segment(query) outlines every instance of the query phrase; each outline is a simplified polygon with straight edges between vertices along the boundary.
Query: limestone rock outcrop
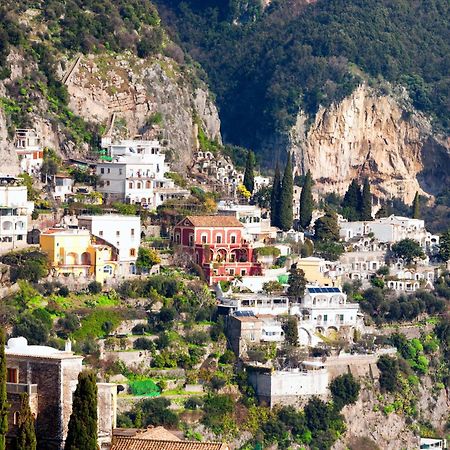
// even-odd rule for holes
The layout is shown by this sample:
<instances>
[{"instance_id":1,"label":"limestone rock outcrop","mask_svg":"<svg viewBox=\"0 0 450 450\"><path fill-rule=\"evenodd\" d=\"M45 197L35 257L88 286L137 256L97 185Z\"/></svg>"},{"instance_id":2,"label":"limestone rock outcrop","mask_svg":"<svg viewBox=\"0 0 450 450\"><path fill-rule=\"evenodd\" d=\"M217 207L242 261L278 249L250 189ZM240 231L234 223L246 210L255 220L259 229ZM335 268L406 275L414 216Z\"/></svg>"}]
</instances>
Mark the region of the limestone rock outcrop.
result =
<instances>
[{"instance_id":1,"label":"limestone rock outcrop","mask_svg":"<svg viewBox=\"0 0 450 450\"><path fill-rule=\"evenodd\" d=\"M426 194L434 194L440 191L444 183L450 183L450 142L443 139L439 141L432 134L432 127L428 120L414 111L408 103L405 93L397 93L396 97L390 94L381 94L366 85L362 85L342 101L327 108L321 108L314 118L310 119L303 113L298 114L295 124L290 131L289 140L290 151L294 151L297 169L300 174L310 170L316 182L316 189L320 192L336 192L343 195L353 178L369 177L375 194L381 197L399 197L409 204L417 191Z\"/></svg>"},{"instance_id":2,"label":"limestone rock outcrop","mask_svg":"<svg viewBox=\"0 0 450 450\"><path fill-rule=\"evenodd\" d=\"M196 146L195 118L199 119L206 136L213 140L221 141L220 126L217 110L210 97L205 85L191 81L190 74L181 70L172 59L161 57L157 59L145 60L125 54L116 57L103 55L83 57L75 71L66 82L70 96L70 107L77 114L90 121L106 125L114 112L116 119L116 123L121 122L126 129L129 136L145 134L149 130L152 119L157 113L160 118L158 125L159 133L168 143L169 153L177 169L183 171L189 163Z\"/></svg>"}]
</instances>

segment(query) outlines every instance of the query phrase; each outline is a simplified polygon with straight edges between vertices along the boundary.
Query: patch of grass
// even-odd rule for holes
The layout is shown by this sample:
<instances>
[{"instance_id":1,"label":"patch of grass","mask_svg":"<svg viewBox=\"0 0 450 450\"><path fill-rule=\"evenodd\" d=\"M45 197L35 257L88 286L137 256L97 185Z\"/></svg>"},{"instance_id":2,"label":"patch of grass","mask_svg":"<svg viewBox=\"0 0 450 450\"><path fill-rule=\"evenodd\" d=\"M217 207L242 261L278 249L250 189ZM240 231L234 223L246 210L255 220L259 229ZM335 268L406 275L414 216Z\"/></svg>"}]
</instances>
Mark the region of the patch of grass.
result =
<instances>
[{"instance_id":1,"label":"patch of grass","mask_svg":"<svg viewBox=\"0 0 450 450\"><path fill-rule=\"evenodd\" d=\"M83 340L90 336L99 337L103 337L108 334L105 330L105 324L110 322L112 331L121 323L121 318L117 312L106 309L96 309L90 314L82 319L81 320L81 327L73 333L72 337L76 340Z\"/></svg>"}]
</instances>

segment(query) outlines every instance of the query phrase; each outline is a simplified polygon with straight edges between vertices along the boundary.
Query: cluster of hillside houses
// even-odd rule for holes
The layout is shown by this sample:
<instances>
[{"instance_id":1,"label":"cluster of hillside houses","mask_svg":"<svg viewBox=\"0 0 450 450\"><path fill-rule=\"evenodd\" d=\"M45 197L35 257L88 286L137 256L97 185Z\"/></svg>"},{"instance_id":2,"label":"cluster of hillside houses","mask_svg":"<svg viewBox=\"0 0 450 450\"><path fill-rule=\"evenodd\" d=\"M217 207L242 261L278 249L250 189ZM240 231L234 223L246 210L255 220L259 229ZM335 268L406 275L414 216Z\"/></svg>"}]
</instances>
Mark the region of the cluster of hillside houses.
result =
<instances>
[{"instance_id":1,"label":"cluster of hillside houses","mask_svg":"<svg viewBox=\"0 0 450 450\"><path fill-rule=\"evenodd\" d=\"M287 316L296 316L300 346L317 346L328 340L344 339L350 342L364 327L358 304L349 302L342 288L344 282L358 280L365 286L387 262L387 254L392 244L406 238L417 240L428 257L411 267L401 260L391 261L386 286L398 293L415 291L420 288L432 288L440 269L429 262L439 246L439 237L428 232L423 220L392 216L365 222L339 221L340 234L347 251L335 262L315 257L293 257L292 246L305 240L305 234L292 230L285 233L270 225L270 218L258 206L238 203L235 192L243 177L226 158L207 151L197 151L192 169L198 180L214 179L227 199L218 203L216 215L187 215L170 230L171 246L199 268L208 284L216 290L219 312L226 317L226 330L230 346L237 355L249 361L249 350L258 345L280 346L285 340L283 321ZM75 286L95 280L108 287L138 274L136 263L144 234L140 216L112 214L54 217L46 226L34 227L31 216L35 205L27 199L27 188L18 177L0 175L0 252L5 252L35 244L48 254L51 267L50 277ZM21 337L9 341L7 349L8 365L8 395L15 406L19 392L28 392L34 407L46 414L38 414L37 431L49 439L49 449L60 449L66 432L69 411L67 399L76 384L76 377L81 369L82 358L74 355L69 344L64 353L49 347L28 345ZM171 171L158 141L132 140L113 141L109 138L102 141L105 152L92 168L99 181L97 189L106 203L117 201L141 206L152 211L167 201L188 197L189 191L179 187L166 174ZM308 358L300 366L268 367L255 363L249 377L260 399L271 405L278 403L295 403L304 395L326 395L329 379L347 371L374 376L378 354L364 355L343 354L327 360ZM32 128L16 132L16 147L22 170L33 176L37 175L43 162L43 151L39 136ZM99 428L100 443L111 444L111 430L115 425L115 392L111 385L99 384L100 415ZM282 293L265 293L265 284L274 280L286 288L289 268L294 263L303 270L308 283L304 295L295 302ZM55 174L51 184L54 201L65 202L74 195L74 181L69 175ZM56 370L60 375L60 390L54 390L48 378ZM255 177L256 189L271 184L267 177ZM300 189L296 189L293 207L294 215L298 215ZM53 428L47 418L55 415L60 419ZM13 407L10 412L12 423L16 424ZM272 253L260 249L268 247L277 250ZM220 282L228 284L228 290L220 287Z\"/></svg>"}]
</instances>

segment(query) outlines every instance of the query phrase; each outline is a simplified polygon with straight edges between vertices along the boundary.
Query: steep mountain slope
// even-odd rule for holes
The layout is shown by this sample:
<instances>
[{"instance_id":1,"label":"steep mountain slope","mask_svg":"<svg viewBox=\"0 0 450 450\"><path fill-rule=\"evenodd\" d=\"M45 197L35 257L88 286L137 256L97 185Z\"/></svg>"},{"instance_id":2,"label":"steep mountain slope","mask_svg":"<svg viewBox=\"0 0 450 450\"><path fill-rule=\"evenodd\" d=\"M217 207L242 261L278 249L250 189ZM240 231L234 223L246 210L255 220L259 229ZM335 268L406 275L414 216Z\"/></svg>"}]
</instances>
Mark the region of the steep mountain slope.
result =
<instances>
[{"instance_id":1,"label":"steep mountain slope","mask_svg":"<svg viewBox=\"0 0 450 450\"><path fill-rule=\"evenodd\" d=\"M139 134L163 139L169 156L175 161L180 170L185 169L195 148L198 127L202 128L207 138L221 142L220 122L206 85L200 81L195 68L185 57L182 50L170 41L160 23L156 8L149 2L127 1L111 2L102 0L65 2L54 0L43 2L18 2L5 5L1 15L0 49L0 132L2 136L2 171L17 172L17 160L12 149L12 139L15 128L34 127L40 132L45 146L55 148L72 157L89 156L90 151L98 148L100 135L107 129L113 114L124 135L130 137Z\"/></svg>"},{"instance_id":2,"label":"steep mountain slope","mask_svg":"<svg viewBox=\"0 0 450 450\"><path fill-rule=\"evenodd\" d=\"M290 139L299 120L308 127L323 116L325 107L328 117L343 111L352 100L352 93L365 83L376 88L381 99L391 97L400 113L393 126L400 129L412 118L412 124L405 127L416 127L415 110L423 114L417 134L411 145L407 132L399 140L400 151L415 165L418 153L428 152L430 135L440 137L431 145L445 155L448 151L450 71L449 14L449 3L444 0L423 1L321 0L314 3L298 0L275 1L263 12L257 12L245 21L233 12L245 10L246 2L222 2L210 0L201 3L172 0L158 0L165 19L194 58L198 59L206 70L218 99L225 139L237 144L254 148L271 163L275 151L282 157L286 150L296 149L300 170L307 168L302 162L310 157L308 148L319 143L300 145ZM366 134L363 127L361 139L352 141L352 136L335 136L330 163L334 164L342 147L356 146L358 152L364 153L366 143L374 139L370 126ZM426 192L436 193L431 179L421 175L429 173L421 167L421 160L414 171L420 171L419 182ZM373 93L366 89L364 102L378 104ZM397 86L404 86L411 101L405 101L404 95L397 96ZM390 149L388 145L383 151L382 159L389 164ZM441 164L442 160L427 154L421 159ZM412 189L406 180L401 189L408 193ZM348 179L341 177L331 181L344 185ZM356 171L348 167L349 172L364 173L360 163ZM396 195L396 189L387 189L389 195ZM449 161L444 157L444 168L449 169ZM342 122L343 118L336 115L332 120ZM317 171L314 176L321 179L321 174ZM381 193L387 186L380 186ZM382 172L379 177L387 179Z\"/></svg>"}]
</instances>

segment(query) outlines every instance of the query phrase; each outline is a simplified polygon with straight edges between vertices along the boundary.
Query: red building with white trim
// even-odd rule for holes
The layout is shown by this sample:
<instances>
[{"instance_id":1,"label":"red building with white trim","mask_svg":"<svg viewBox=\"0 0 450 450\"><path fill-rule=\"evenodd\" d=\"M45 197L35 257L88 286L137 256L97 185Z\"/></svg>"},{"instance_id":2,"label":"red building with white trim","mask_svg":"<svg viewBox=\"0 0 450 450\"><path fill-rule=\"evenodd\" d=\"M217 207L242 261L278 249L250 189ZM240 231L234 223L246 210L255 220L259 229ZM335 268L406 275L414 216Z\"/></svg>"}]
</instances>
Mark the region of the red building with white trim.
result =
<instances>
[{"instance_id":1,"label":"red building with white trim","mask_svg":"<svg viewBox=\"0 0 450 450\"><path fill-rule=\"evenodd\" d=\"M174 227L173 236L174 245L179 245L188 252L192 254L193 260L202 267L207 281L211 284L220 281L228 281L237 276L249 276L262 275L261 264L257 262L254 250L242 236L244 227L234 216L228 216L209 215L211 216L187 216Z\"/></svg>"}]
</instances>

